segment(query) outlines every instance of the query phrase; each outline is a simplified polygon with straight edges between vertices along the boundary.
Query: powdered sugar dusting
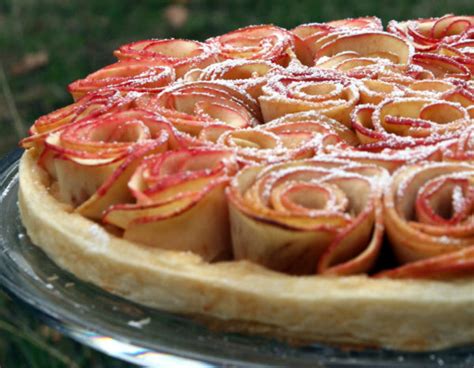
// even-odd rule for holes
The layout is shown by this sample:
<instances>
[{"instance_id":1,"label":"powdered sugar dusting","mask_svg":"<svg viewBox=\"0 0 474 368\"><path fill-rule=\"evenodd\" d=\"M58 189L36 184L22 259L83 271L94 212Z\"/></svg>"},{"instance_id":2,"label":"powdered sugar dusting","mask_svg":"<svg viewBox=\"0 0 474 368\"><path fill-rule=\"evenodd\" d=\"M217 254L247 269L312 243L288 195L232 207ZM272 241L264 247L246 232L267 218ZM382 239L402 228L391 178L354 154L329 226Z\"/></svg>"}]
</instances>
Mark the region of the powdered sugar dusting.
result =
<instances>
[{"instance_id":1,"label":"powdered sugar dusting","mask_svg":"<svg viewBox=\"0 0 474 368\"><path fill-rule=\"evenodd\" d=\"M110 237L106 231L101 227L97 224L92 224L88 229L88 233L90 236L90 241L91 239L90 245L92 245L94 249L98 251L105 250L108 246L110 241Z\"/></svg>"}]
</instances>

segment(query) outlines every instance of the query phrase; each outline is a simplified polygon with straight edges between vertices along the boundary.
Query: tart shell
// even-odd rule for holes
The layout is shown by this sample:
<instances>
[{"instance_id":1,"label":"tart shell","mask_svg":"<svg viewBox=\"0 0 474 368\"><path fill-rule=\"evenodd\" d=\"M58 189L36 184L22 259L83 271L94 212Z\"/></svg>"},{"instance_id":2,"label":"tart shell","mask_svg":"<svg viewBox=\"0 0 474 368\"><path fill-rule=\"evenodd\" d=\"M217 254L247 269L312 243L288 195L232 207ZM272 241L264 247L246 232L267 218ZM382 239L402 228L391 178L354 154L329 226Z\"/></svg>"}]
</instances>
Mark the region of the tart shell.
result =
<instances>
[{"instance_id":1,"label":"tart shell","mask_svg":"<svg viewBox=\"0 0 474 368\"><path fill-rule=\"evenodd\" d=\"M448 281L374 279L366 276L336 277L308 276L291 276L269 270L246 261L232 261L209 264L193 253L164 250L127 241L107 232L102 226L75 213L51 194L47 176L36 163L35 153L31 149L22 156L20 166L19 206L23 223L32 241L41 248L60 266L85 281L93 283L110 292L150 307L195 316L204 316L207 322L221 329L264 334L295 341L310 341L341 345L372 346L409 351L435 350L474 342L474 278Z\"/></svg>"}]
</instances>

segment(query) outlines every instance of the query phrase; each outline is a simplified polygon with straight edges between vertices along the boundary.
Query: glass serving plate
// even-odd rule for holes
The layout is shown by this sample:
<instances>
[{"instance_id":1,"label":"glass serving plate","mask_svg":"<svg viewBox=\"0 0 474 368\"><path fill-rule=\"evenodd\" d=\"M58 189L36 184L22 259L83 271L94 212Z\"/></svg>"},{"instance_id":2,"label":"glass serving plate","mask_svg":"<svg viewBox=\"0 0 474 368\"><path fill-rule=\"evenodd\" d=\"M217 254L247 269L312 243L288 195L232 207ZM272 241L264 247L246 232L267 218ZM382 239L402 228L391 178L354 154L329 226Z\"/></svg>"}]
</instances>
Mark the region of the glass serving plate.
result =
<instances>
[{"instance_id":1,"label":"glass serving plate","mask_svg":"<svg viewBox=\"0 0 474 368\"><path fill-rule=\"evenodd\" d=\"M112 356L140 365L158 367L204 367L227 366L240 367L277 365L281 366L320 367L474 367L474 347L465 347L430 353L405 353L379 349L357 350L344 350L319 344L297 347L267 338L214 331L190 318L145 307L111 294L88 283L81 281L57 266L37 247L31 243L21 223L17 203L18 177L18 162L22 150L17 150L6 156L0 163L0 283L10 295L31 308L56 329L78 341Z\"/></svg>"}]
</instances>

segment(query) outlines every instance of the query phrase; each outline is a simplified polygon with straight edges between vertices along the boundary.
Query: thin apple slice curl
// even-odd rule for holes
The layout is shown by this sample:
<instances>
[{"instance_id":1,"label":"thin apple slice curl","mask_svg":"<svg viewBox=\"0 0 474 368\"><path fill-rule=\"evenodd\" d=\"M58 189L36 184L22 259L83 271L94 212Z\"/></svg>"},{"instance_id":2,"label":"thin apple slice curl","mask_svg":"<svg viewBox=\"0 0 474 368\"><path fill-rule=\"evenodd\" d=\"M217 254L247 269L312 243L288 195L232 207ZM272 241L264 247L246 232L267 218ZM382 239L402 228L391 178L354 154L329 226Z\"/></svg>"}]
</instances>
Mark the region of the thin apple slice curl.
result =
<instances>
[{"instance_id":1,"label":"thin apple slice curl","mask_svg":"<svg viewBox=\"0 0 474 368\"><path fill-rule=\"evenodd\" d=\"M287 70L281 66L268 61L262 60L232 59L213 64L202 70L198 69L194 69L187 73L184 78L186 81L207 80L229 80L236 86L250 94L254 98L258 98L262 93L262 87L266 82L269 76L275 74L288 74Z\"/></svg>"},{"instance_id":2,"label":"thin apple slice curl","mask_svg":"<svg viewBox=\"0 0 474 368\"><path fill-rule=\"evenodd\" d=\"M184 145L192 145L192 140L177 131L159 115L136 108L116 113L104 115L97 119L89 119L76 124L69 125L57 133L49 135L45 142L46 146L45 150L40 158L40 162L53 178L57 178L62 200L75 206L80 206L77 210L85 216L95 219L100 219L102 211L110 205L131 197L126 186L128 181L135 168L145 155L178 148ZM121 198L119 192L123 192Z\"/></svg>"},{"instance_id":3,"label":"thin apple slice curl","mask_svg":"<svg viewBox=\"0 0 474 368\"><path fill-rule=\"evenodd\" d=\"M337 121L314 111L308 111L294 114L289 114L260 126L253 128L229 130L221 133L216 140L216 144L225 146L234 151L238 160L245 165L256 163L275 163L281 161L314 157L317 154L323 154L327 152L327 147L334 145L356 145L360 142L351 130Z\"/></svg>"},{"instance_id":4,"label":"thin apple slice curl","mask_svg":"<svg viewBox=\"0 0 474 368\"><path fill-rule=\"evenodd\" d=\"M181 150L148 157L137 169L129 182L130 189L136 200L135 204L120 204L110 207L104 214L103 221L123 229L125 238L151 246L180 251L191 251L199 255L206 261L222 259L230 256L230 239L227 203L224 192L230 177L238 170L232 152L219 150L198 149L200 150Z\"/></svg>"},{"instance_id":5,"label":"thin apple slice curl","mask_svg":"<svg viewBox=\"0 0 474 368\"><path fill-rule=\"evenodd\" d=\"M235 259L247 259L275 270L296 274L307 274L317 272L325 274L352 274L368 271L373 265L380 249L383 226L380 205L382 183L388 180L388 173L383 169L370 165L360 165L340 160L316 160L312 159L267 166L251 166L242 170L232 181L226 193L229 199L232 239Z\"/></svg>"},{"instance_id":6,"label":"thin apple slice curl","mask_svg":"<svg viewBox=\"0 0 474 368\"><path fill-rule=\"evenodd\" d=\"M431 52L441 45L447 45L449 46L461 41L466 38L469 38L469 33L474 27L474 16L459 16L448 14L439 18L431 18L405 21L399 22L394 20L390 21L387 27L388 31L409 40L419 52Z\"/></svg>"},{"instance_id":7,"label":"thin apple slice curl","mask_svg":"<svg viewBox=\"0 0 474 368\"><path fill-rule=\"evenodd\" d=\"M191 40L181 39L154 39L139 41L124 45L113 53L120 60L128 60L132 59L141 60L151 63L158 60L166 63L174 68L177 78L181 77L192 68L203 68L217 61L217 49L209 44Z\"/></svg>"},{"instance_id":8,"label":"thin apple slice curl","mask_svg":"<svg viewBox=\"0 0 474 368\"><path fill-rule=\"evenodd\" d=\"M358 105L353 113L352 126L362 144L358 149L377 152L386 149L396 149L400 150L422 145L429 146L458 137L462 131L472 123L468 110L459 104L444 100L442 94L437 98L405 97L383 99L378 105Z\"/></svg>"},{"instance_id":9,"label":"thin apple slice curl","mask_svg":"<svg viewBox=\"0 0 474 368\"><path fill-rule=\"evenodd\" d=\"M474 246L469 246L461 250L415 262L406 264L397 268L381 272L375 275L376 278L394 278L398 279L402 278L415 279L419 278L426 279L439 279L444 280L457 278L470 277L474 276Z\"/></svg>"},{"instance_id":10,"label":"thin apple slice curl","mask_svg":"<svg viewBox=\"0 0 474 368\"><path fill-rule=\"evenodd\" d=\"M265 86L262 87L263 93L259 98L260 105L264 121L267 122L290 113L295 113L303 111L317 111L350 127L350 115L359 99L359 92L357 87L352 80L337 72L331 72L327 73L315 70L314 72L301 75L291 76L275 76L270 78Z\"/></svg>"},{"instance_id":11,"label":"thin apple slice curl","mask_svg":"<svg viewBox=\"0 0 474 368\"><path fill-rule=\"evenodd\" d=\"M131 99L123 96L119 91L110 89L93 92L70 105L61 108L39 118L35 122L31 127L29 131L29 136L23 139L19 144L26 149L34 148L40 151L43 149L45 139L52 133L66 125L73 124L87 118L92 118L113 110L126 108L131 103Z\"/></svg>"},{"instance_id":12,"label":"thin apple slice curl","mask_svg":"<svg viewBox=\"0 0 474 368\"><path fill-rule=\"evenodd\" d=\"M137 99L137 107L156 112L165 117L179 130L194 136L198 136L202 129L210 125L223 125L238 128L257 125L260 118L260 110L255 100L243 90L234 86L228 81L197 81L173 85L165 89L157 96L144 96Z\"/></svg>"},{"instance_id":13,"label":"thin apple slice curl","mask_svg":"<svg viewBox=\"0 0 474 368\"><path fill-rule=\"evenodd\" d=\"M426 69L432 72L436 78L453 78L467 80L471 80L471 73L468 67L467 67L453 58L446 56L430 53L418 53L413 56L413 64L421 66Z\"/></svg>"},{"instance_id":14,"label":"thin apple slice curl","mask_svg":"<svg viewBox=\"0 0 474 368\"><path fill-rule=\"evenodd\" d=\"M312 65L311 55L309 50L305 43L296 35L283 28L270 25L256 25L238 29L223 35L209 39L207 42L215 47L219 50L219 60L238 59L261 60L269 61L287 67L292 60L299 60L305 65Z\"/></svg>"},{"instance_id":15,"label":"thin apple slice curl","mask_svg":"<svg viewBox=\"0 0 474 368\"><path fill-rule=\"evenodd\" d=\"M427 163L403 166L393 174L393 178L384 195L384 214L387 232L392 247L400 263L409 263L456 252L470 246L474 243L474 218L472 214L474 206L474 166L462 163Z\"/></svg>"},{"instance_id":16,"label":"thin apple slice curl","mask_svg":"<svg viewBox=\"0 0 474 368\"><path fill-rule=\"evenodd\" d=\"M120 203L132 202L133 198L132 194L127 189L128 182L133 173L146 156L157 153L163 150L163 145L151 143L138 147L132 152L126 158L102 183L92 196L91 196L76 209L77 212L86 217L96 220L100 220L104 212L111 206Z\"/></svg>"},{"instance_id":17,"label":"thin apple slice curl","mask_svg":"<svg viewBox=\"0 0 474 368\"><path fill-rule=\"evenodd\" d=\"M474 164L474 125L471 125L460 134L459 138L454 140L443 152L443 161L462 163L467 163Z\"/></svg>"},{"instance_id":18,"label":"thin apple slice curl","mask_svg":"<svg viewBox=\"0 0 474 368\"><path fill-rule=\"evenodd\" d=\"M322 46L317 42L329 35L351 33L360 30L368 30L383 31L382 23L380 19L375 17L362 17L360 18L339 20L322 23L314 23L302 24L291 30L291 32L300 37L306 44L311 51L311 52L314 57L315 52Z\"/></svg>"},{"instance_id":19,"label":"thin apple slice curl","mask_svg":"<svg viewBox=\"0 0 474 368\"><path fill-rule=\"evenodd\" d=\"M86 78L75 81L68 86L68 89L76 102L85 95L102 88L113 88L122 92L126 93L131 91L138 92L156 93L175 80L175 72L172 66L163 61L155 60L135 60L131 59L118 62L107 66L87 76Z\"/></svg>"},{"instance_id":20,"label":"thin apple slice curl","mask_svg":"<svg viewBox=\"0 0 474 368\"><path fill-rule=\"evenodd\" d=\"M414 52L414 48L411 44L399 37L389 33L374 31L361 31L348 34L343 34L328 42L319 49L315 55L315 60L317 61L323 58L329 58L336 57L343 53L350 52L354 53L351 57L364 57L382 59L386 59L395 64L408 64Z\"/></svg>"}]
</instances>

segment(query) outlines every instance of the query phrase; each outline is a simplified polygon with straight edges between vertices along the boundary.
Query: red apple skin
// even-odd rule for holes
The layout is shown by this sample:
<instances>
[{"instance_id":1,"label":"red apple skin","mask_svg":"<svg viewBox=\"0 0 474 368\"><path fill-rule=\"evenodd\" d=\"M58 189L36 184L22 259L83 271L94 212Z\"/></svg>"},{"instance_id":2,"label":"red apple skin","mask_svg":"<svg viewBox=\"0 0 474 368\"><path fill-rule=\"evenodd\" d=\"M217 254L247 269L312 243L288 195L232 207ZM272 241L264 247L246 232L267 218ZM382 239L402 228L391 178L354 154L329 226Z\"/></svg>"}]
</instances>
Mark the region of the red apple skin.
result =
<instances>
[{"instance_id":1,"label":"red apple skin","mask_svg":"<svg viewBox=\"0 0 474 368\"><path fill-rule=\"evenodd\" d=\"M470 277L474 276L474 245L462 250L416 262L410 263L391 270L383 271L373 276L376 278L388 278L411 279L444 279Z\"/></svg>"}]
</instances>

